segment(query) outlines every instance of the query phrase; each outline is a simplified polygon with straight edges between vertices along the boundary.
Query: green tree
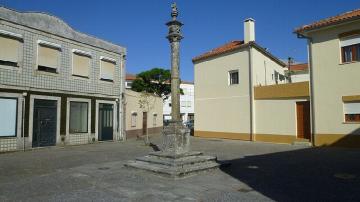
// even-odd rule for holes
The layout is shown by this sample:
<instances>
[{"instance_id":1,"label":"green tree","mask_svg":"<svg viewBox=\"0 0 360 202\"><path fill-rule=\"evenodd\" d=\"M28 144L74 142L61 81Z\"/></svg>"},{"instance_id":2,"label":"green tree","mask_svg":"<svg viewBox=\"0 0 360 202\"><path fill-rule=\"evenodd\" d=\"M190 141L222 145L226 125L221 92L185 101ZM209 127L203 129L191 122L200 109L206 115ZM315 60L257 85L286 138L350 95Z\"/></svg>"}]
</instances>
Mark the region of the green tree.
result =
<instances>
[{"instance_id":1,"label":"green tree","mask_svg":"<svg viewBox=\"0 0 360 202\"><path fill-rule=\"evenodd\" d=\"M136 79L133 81L132 86L132 90L136 91L137 92L143 92L153 94L166 100L169 96L171 92L171 83L170 85L171 75L170 70L163 69L159 68L153 68L153 69L146 71L140 73L136 75Z\"/></svg>"}]
</instances>

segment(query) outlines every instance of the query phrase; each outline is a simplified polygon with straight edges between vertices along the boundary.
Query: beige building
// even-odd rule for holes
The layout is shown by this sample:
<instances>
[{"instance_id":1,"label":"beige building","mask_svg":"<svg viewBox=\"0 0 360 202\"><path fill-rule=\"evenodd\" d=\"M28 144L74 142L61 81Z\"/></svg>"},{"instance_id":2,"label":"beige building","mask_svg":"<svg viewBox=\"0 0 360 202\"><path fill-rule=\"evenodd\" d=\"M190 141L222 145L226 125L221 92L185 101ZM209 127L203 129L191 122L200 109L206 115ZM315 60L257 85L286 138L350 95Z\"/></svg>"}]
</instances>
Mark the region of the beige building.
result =
<instances>
[{"instance_id":1,"label":"beige building","mask_svg":"<svg viewBox=\"0 0 360 202\"><path fill-rule=\"evenodd\" d=\"M309 90L308 82L303 82L288 84L284 74L285 64L255 42L254 20L249 19L244 22L244 31L245 41L234 41L212 50L193 59L195 74L195 113L197 117L195 121L195 136L224 138L246 140L253 140L290 143L297 141L309 141L310 122L309 113Z\"/></svg>"},{"instance_id":2,"label":"beige building","mask_svg":"<svg viewBox=\"0 0 360 202\"><path fill-rule=\"evenodd\" d=\"M312 103L312 125L313 143L318 146L323 145L360 146L360 62L360 8L353 11L319 21L299 28L295 31L299 37L308 39L308 43L311 85Z\"/></svg>"},{"instance_id":3,"label":"beige building","mask_svg":"<svg viewBox=\"0 0 360 202\"><path fill-rule=\"evenodd\" d=\"M160 134L162 130L163 124L163 102L162 98L151 95L145 96L141 93L133 91L127 88L125 91L125 102L124 106L125 110L125 124L126 138L130 138L139 137L146 135L146 129L148 129L149 136L150 135ZM129 75L127 77L127 82L133 80L135 76ZM144 107L141 107L140 103L145 103L141 105Z\"/></svg>"}]
</instances>

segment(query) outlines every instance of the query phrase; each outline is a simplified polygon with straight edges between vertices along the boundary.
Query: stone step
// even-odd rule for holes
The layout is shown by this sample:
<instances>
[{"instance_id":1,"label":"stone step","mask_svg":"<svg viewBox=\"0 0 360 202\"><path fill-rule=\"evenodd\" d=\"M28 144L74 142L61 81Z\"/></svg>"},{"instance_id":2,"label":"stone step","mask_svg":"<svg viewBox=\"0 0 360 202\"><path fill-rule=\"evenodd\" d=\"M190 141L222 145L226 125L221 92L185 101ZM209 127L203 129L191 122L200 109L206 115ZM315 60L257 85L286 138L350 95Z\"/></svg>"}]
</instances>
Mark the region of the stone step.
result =
<instances>
[{"instance_id":1,"label":"stone step","mask_svg":"<svg viewBox=\"0 0 360 202\"><path fill-rule=\"evenodd\" d=\"M172 167L159 164L153 164L148 162L142 161L129 161L125 166L139 169L153 172L154 173L169 176L167 177L179 178L199 172L217 168L221 165L213 161L209 161L190 166L182 167L178 167L176 166Z\"/></svg>"},{"instance_id":2,"label":"stone step","mask_svg":"<svg viewBox=\"0 0 360 202\"><path fill-rule=\"evenodd\" d=\"M312 142L306 141L294 141L292 144L296 146L308 146L308 147L312 146L311 143Z\"/></svg>"},{"instance_id":3,"label":"stone step","mask_svg":"<svg viewBox=\"0 0 360 202\"><path fill-rule=\"evenodd\" d=\"M136 158L136 160L141 161L143 161L156 164L161 164L171 166L184 166L184 165L200 163L208 161L216 161L217 158L213 156L189 156L175 159L171 158L166 158L155 156L149 155L147 156Z\"/></svg>"},{"instance_id":4,"label":"stone step","mask_svg":"<svg viewBox=\"0 0 360 202\"><path fill-rule=\"evenodd\" d=\"M202 152L194 151L184 153L176 154L175 154L171 152L167 152L160 151L156 152L153 152L149 153L149 155L154 156L162 157L167 158L172 158L172 159L184 157L191 156L199 156L203 154Z\"/></svg>"}]
</instances>

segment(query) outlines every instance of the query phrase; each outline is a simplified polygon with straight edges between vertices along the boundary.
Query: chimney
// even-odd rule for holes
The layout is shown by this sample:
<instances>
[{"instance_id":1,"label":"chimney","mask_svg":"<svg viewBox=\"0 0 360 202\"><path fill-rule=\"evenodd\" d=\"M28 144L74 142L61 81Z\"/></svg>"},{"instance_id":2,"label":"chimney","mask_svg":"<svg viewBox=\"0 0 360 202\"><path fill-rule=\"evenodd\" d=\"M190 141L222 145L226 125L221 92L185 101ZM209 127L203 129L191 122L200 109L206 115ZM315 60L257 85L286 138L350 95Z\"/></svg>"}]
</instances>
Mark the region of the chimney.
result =
<instances>
[{"instance_id":1,"label":"chimney","mask_svg":"<svg viewBox=\"0 0 360 202\"><path fill-rule=\"evenodd\" d=\"M247 18L249 19L244 20L244 42L245 44L251 42L251 41L255 41L255 20L251 18Z\"/></svg>"}]
</instances>

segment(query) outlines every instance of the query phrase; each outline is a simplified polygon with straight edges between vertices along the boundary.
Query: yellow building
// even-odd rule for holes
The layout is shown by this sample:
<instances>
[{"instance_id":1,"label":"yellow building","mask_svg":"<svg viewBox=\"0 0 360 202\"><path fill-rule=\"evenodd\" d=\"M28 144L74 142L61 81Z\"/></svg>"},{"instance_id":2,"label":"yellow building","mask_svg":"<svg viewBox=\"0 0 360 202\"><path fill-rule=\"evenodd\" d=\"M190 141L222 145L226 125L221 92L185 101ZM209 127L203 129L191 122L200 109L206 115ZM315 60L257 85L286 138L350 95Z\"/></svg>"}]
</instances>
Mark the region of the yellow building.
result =
<instances>
[{"instance_id":1,"label":"yellow building","mask_svg":"<svg viewBox=\"0 0 360 202\"><path fill-rule=\"evenodd\" d=\"M325 145L353 146L360 147L360 78L359 80L360 71L360 8L343 14L332 17L307 25L301 27L295 30L299 37L308 39L309 60L310 68L311 88L312 100L311 104L312 112L312 125L313 143L318 146Z\"/></svg>"}]
</instances>

